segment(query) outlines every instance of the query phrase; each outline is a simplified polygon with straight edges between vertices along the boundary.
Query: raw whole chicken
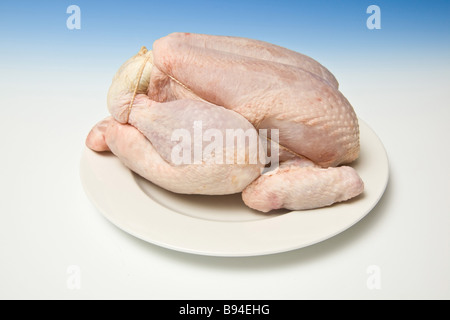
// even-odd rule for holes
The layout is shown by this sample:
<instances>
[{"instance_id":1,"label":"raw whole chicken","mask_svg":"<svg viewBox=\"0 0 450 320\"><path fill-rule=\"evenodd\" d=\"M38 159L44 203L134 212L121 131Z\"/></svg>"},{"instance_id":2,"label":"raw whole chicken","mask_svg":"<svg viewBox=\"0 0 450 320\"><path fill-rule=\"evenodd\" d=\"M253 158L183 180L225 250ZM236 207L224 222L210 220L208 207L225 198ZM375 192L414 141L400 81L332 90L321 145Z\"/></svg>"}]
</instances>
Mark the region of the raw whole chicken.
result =
<instances>
[{"instance_id":1,"label":"raw whole chicken","mask_svg":"<svg viewBox=\"0 0 450 320\"><path fill-rule=\"evenodd\" d=\"M111 151L131 170L163 188L177 193L218 195L242 192L243 203L254 209L265 212L281 208L300 210L326 206L355 197L363 192L363 182L353 168L341 165L354 161L359 156L359 129L357 117L351 105L340 92L335 77L324 67L310 57L269 43L244 38L184 33L173 33L154 42L152 51L143 47L139 53L124 63L115 76L108 93L107 104L111 115L97 124L88 135L86 145L94 151ZM245 133L243 140L228 133ZM223 143L222 137L232 137Z\"/></svg>"}]
</instances>

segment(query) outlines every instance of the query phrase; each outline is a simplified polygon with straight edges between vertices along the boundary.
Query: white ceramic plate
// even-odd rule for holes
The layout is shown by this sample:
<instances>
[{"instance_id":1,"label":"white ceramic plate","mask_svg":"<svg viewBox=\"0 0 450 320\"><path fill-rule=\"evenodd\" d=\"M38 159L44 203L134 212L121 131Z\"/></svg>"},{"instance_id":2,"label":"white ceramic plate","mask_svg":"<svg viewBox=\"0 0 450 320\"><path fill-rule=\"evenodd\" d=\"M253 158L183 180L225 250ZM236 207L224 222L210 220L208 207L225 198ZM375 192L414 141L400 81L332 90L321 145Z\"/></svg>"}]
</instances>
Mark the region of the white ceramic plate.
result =
<instances>
[{"instance_id":1,"label":"white ceramic plate","mask_svg":"<svg viewBox=\"0 0 450 320\"><path fill-rule=\"evenodd\" d=\"M255 256L282 252L300 248L325 240L349 228L371 211L383 194L387 184L389 172L387 155L380 140L367 124L360 120L360 133L361 149L360 158L352 164L360 175L365 184L365 190L363 194L349 201L323 208L305 211L281 211L266 214L251 210L244 205L239 194L223 196L208 196L175 194L160 188L130 171L112 153L96 153L86 147L81 160L81 179L88 197L105 217L119 228L145 241L164 247L180 251L204 255L223 256Z\"/></svg>"}]
</instances>

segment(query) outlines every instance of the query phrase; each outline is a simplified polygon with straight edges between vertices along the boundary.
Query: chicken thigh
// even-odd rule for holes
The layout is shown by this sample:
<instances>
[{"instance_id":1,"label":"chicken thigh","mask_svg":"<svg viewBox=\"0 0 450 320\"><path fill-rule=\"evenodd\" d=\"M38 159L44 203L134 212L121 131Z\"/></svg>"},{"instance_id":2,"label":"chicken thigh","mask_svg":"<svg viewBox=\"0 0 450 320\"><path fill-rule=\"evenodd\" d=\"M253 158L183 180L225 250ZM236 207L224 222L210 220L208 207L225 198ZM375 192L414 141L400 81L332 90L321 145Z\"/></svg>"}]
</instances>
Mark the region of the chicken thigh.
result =
<instances>
[{"instance_id":1,"label":"chicken thigh","mask_svg":"<svg viewBox=\"0 0 450 320\"><path fill-rule=\"evenodd\" d=\"M135 106L130 116L129 124L121 124L110 116L97 124L91 131L87 138L87 146L96 151L110 151L120 158L123 163L133 171L156 184L170 191L187 194L207 194L211 195L236 193L241 191L261 174L265 163L257 159L263 157L258 154L259 138L253 126L244 118L235 112L200 101L190 100L178 100L170 102L162 103L154 102L151 107ZM232 129L245 130L258 140L254 144L250 144L243 140L232 141L234 148L226 143L215 144L216 148L207 148L213 144L197 144L196 137L206 137L209 131L217 134L209 136L213 140L221 136L227 136L223 132ZM202 127L192 126L200 122ZM177 132L186 133L179 135L172 134ZM201 155L196 159L196 151ZM196 145L200 146L200 150L196 150Z\"/></svg>"},{"instance_id":2,"label":"chicken thigh","mask_svg":"<svg viewBox=\"0 0 450 320\"><path fill-rule=\"evenodd\" d=\"M175 33L155 41L151 52L144 48L121 67L115 76L108 93L108 108L112 116L96 125L88 136L87 145L96 151L111 150L132 170L166 189L180 193L225 194L243 191L243 200L250 207L264 212L283 207L290 209L307 209L324 206L354 197L363 192L363 184L356 171L350 167L337 165L353 162L359 155L359 129L357 117L352 107L339 90L337 80L326 68L307 56L266 42L242 38L181 33ZM177 145L172 138L174 131L181 129L192 134L198 122L203 125L202 134L209 129L217 129L224 134L227 129L240 129L262 133L252 149L242 143L234 149L243 151L245 161L238 163L234 154L234 162L218 163L217 159L227 155L227 143L213 152L209 160L181 165L173 162L173 152ZM275 152L281 163L280 167L261 176L262 169L267 163L268 154L261 158L261 140L271 145L271 162L275 162ZM256 153L258 159L257 163L249 161ZM271 136L272 130L277 130L278 136Z\"/></svg>"}]
</instances>

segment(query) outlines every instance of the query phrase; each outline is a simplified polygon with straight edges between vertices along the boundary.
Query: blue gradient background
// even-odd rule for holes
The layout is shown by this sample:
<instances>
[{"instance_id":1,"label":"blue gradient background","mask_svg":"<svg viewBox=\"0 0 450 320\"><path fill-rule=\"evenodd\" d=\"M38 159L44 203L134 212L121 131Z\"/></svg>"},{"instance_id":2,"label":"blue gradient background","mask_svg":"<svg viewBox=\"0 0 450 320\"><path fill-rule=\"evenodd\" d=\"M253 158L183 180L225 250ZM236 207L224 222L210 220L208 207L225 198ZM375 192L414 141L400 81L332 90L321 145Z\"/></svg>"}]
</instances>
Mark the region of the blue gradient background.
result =
<instances>
[{"instance_id":1,"label":"blue gradient background","mask_svg":"<svg viewBox=\"0 0 450 320\"><path fill-rule=\"evenodd\" d=\"M106 108L104 100L111 80L120 65L139 50L144 45L150 48L154 40L175 31L249 37L274 43L303 53L316 59L334 73L340 83L340 88L363 119L380 117L368 103L387 104L381 97L393 92L397 96L423 93L421 99L441 97L450 80L450 1L364 1L309 0L299 1L237 1L178 1L98 1L0 1L0 87L4 92L2 105L16 102L14 95L49 96L58 91L60 95L94 97L103 105L98 107L103 113ZM70 30L66 27L67 9L73 3L81 8L81 30ZM377 4L381 10L381 30L370 30L365 26L369 15L365 12L370 4ZM400 101L396 107L399 111L407 110L408 106ZM48 105L49 113L57 107Z\"/></svg>"},{"instance_id":2,"label":"blue gradient background","mask_svg":"<svg viewBox=\"0 0 450 320\"><path fill-rule=\"evenodd\" d=\"M448 59L450 55L450 1L312 1L236 1L120 1L112 3L108 1L1 1L0 8L1 66L13 63L70 64L90 64L97 65L123 59L133 54L143 45L150 47L153 40L175 31L241 36L269 41L307 54L326 64L336 60L386 62L404 59ZM366 9L371 3L381 7L382 30L370 30L366 28L367 13ZM81 9L81 30L67 30L66 25L66 7L76 3Z\"/></svg>"}]
</instances>

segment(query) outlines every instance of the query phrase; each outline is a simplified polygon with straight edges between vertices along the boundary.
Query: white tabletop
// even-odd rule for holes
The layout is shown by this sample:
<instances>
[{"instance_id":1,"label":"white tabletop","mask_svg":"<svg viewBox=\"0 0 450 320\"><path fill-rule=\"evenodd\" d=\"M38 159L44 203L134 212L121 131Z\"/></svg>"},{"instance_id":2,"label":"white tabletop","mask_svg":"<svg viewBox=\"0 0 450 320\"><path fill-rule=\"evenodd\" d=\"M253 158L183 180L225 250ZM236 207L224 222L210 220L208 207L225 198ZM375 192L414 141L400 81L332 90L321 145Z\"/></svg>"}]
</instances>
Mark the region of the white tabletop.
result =
<instances>
[{"instance_id":1,"label":"white tabletop","mask_svg":"<svg viewBox=\"0 0 450 320\"><path fill-rule=\"evenodd\" d=\"M450 62L448 53L430 57L406 54L406 50L356 58L323 54L322 61L340 81L341 90L353 105L357 113L377 134L386 148L390 165L390 180L384 195L378 204L363 220L344 232L323 242L298 250L266 256L235 258L201 256L169 250L137 239L114 226L101 215L85 195L79 176L79 165L86 135L95 123L107 115L106 94L112 77L121 62L117 54L110 58L95 46L91 57L86 52L87 48L71 48L64 43L61 50L38 56L19 50L10 63L4 59L13 57L14 50L6 48L0 74L0 106L4 120L0 126L1 155L0 160L0 299L55 299L122 299L392 299L450 298L450 208L449 201L450 179L449 152L450 90ZM22 43L10 41L10 46L24 48Z\"/></svg>"}]
</instances>

